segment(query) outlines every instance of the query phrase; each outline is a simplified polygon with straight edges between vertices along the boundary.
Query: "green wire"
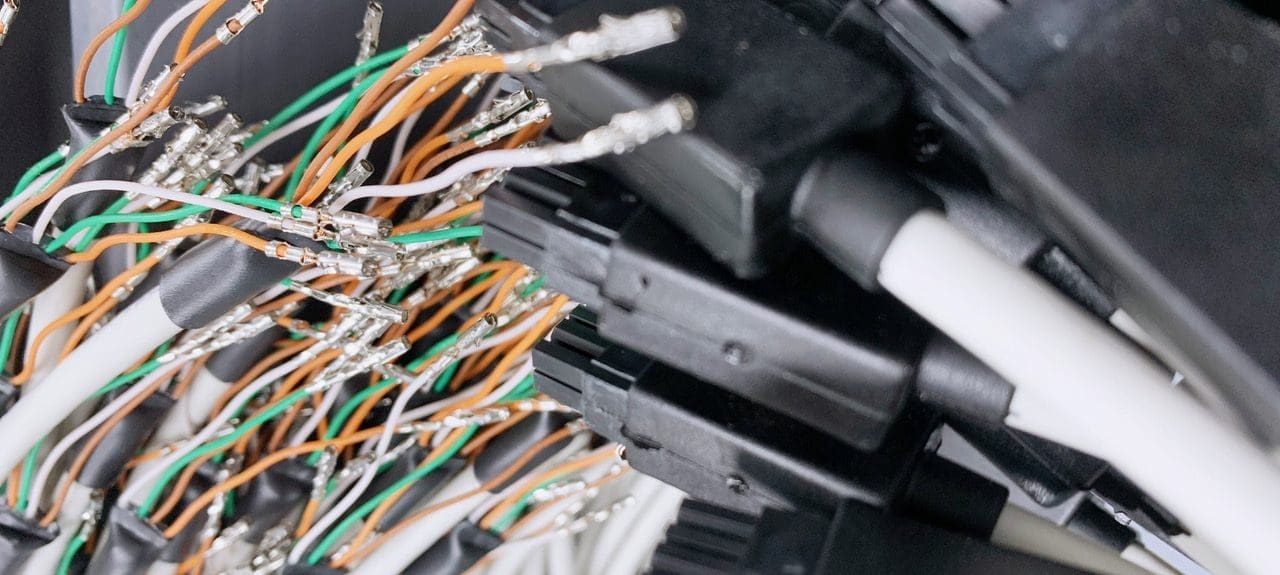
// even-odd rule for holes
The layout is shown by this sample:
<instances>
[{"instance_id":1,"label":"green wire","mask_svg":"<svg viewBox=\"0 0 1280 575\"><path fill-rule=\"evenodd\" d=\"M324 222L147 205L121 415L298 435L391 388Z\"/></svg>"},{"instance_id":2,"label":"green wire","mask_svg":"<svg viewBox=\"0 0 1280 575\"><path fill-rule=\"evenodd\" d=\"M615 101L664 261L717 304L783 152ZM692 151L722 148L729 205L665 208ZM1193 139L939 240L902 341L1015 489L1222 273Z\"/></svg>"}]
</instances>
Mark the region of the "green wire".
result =
<instances>
[{"instance_id":1,"label":"green wire","mask_svg":"<svg viewBox=\"0 0 1280 575\"><path fill-rule=\"evenodd\" d=\"M511 509L495 522L491 530L494 534L500 534L510 527L525 509L530 505L533 494L537 491L555 483L561 480L561 477L557 477L545 481L537 485L526 491Z\"/></svg>"},{"instance_id":2,"label":"green wire","mask_svg":"<svg viewBox=\"0 0 1280 575\"><path fill-rule=\"evenodd\" d=\"M184 468L190 463L205 454L220 450L230 445L245 434L278 415L294 404L310 396L312 392L304 387L293 392L260 412L236 428L229 434L223 436L192 451L167 468L137 510L137 516L146 517L163 494L169 482Z\"/></svg>"},{"instance_id":3,"label":"green wire","mask_svg":"<svg viewBox=\"0 0 1280 575\"><path fill-rule=\"evenodd\" d=\"M400 382L395 379L387 378L362 390L344 403L335 413L324 436L324 440L331 440L337 435L345 424L347 420L362 402L363 403L368 397ZM457 341L457 334L452 334L436 343L425 353L406 367L411 371L417 370L430 359ZM319 461L320 453L313 453L308 460L309 464L314 465ZM447 374L452 376L448 369L442 378Z\"/></svg>"},{"instance_id":4,"label":"green wire","mask_svg":"<svg viewBox=\"0 0 1280 575\"><path fill-rule=\"evenodd\" d=\"M336 74L309 91L268 120L263 128L242 144L247 149L292 119L327 94L349 82L359 75L374 69L383 67L397 60L407 53L409 48L405 46L376 55L360 65L353 66Z\"/></svg>"},{"instance_id":5,"label":"green wire","mask_svg":"<svg viewBox=\"0 0 1280 575\"><path fill-rule=\"evenodd\" d=\"M69 575L72 563L81 548L86 544L86 540L77 534L71 541L61 558L57 571L57 575Z\"/></svg>"},{"instance_id":6,"label":"green wire","mask_svg":"<svg viewBox=\"0 0 1280 575\"><path fill-rule=\"evenodd\" d=\"M104 100L109 105L115 105L114 88L123 53L123 49L128 27L126 26L118 31L115 35L106 73L104 89ZM125 0L122 7L122 14L128 12L134 5L137 0Z\"/></svg>"},{"instance_id":7,"label":"green wire","mask_svg":"<svg viewBox=\"0 0 1280 575\"><path fill-rule=\"evenodd\" d=\"M105 228L107 224L94 225L93 229L89 230L75 247L75 251L84 251L98 235ZM122 196L104 210L104 215L117 214L127 206L131 200L124 196ZM69 236L64 233L58 237L66 236L68 239L76 234L73 233ZM85 218L88 220L93 218Z\"/></svg>"},{"instance_id":8,"label":"green wire","mask_svg":"<svg viewBox=\"0 0 1280 575\"><path fill-rule=\"evenodd\" d=\"M330 547L357 522L368 515L385 500L401 489L417 481L438 468L446 461L454 456L473 436L478 426L472 425L467 428L450 446L447 450L385 489L350 514L331 531L324 538L308 557L308 564L315 565L323 558Z\"/></svg>"},{"instance_id":9,"label":"green wire","mask_svg":"<svg viewBox=\"0 0 1280 575\"><path fill-rule=\"evenodd\" d=\"M17 329L20 323L22 312L21 310L16 310L9 316L4 325L2 334L0 332L0 372L8 362L16 336Z\"/></svg>"},{"instance_id":10,"label":"green wire","mask_svg":"<svg viewBox=\"0 0 1280 575\"><path fill-rule=\"evenodd\" d=\"M22 175L14 189L7 198L11 199L18 195L41 175L61 163L66 157L62 150L56 150L33 165Z\"/></svg>"},{"instance_id":11,"label":"green wire","mask_svg":"<svg viewBox=\"0 0 1280 575\"><path fill-rule=\"evenodd\" d=\"M94 397L98 397L145 376L156 369L162 364L154 360L149 360L141 366L134 370L116 377L102 388L95 392Z\"/></svg>"},{"instance_id":12,"label":"green wire","mask_svg":"<svg viewBox=\"0 0 1280 575\"><path fill-rule=\"evenodd\" d=\"M151 253L151 243L147 242L139 244L136 251L136 260L140 261L146 258ZM144 223L138 223L138 231L141 233L149 233L150 229L148 224Z\"/></svg>"},{"instance_id":13,"label":"green wire","mask_svg":"<svg viewBox=\"0 0 1280 575\"><path fill-rule=\"evenodd\" d=\"M484 226L466 226L464 227L447 228L439 230L413 233L386 238L388 241L396 243L419 243L455 239L466 239L480 237Z\"/></svg>"},{"instance_id":14,"label":"green wire","mask_svg":"<svg viewBox=\"0 0 1280 575\"><path fill-rule=\"evenodd\" d=\"M16 509L25 509L29 498L32 480L36 469L37 460L43 440L39 440L31 449L27 454L22 466L18 498Z\"/></svg>"},{"instance_id":15,"label":"green wire","mask_svg":"<svg viewBox=\"0 0 1280 575\"><path fill-rule=\"evenodd\" d=\"M160 212L134 213L130 214L106 213L86 218L71 225L46 246L45 251L51 253L61 248L73 237L83 229L92 227L95 231L110 224L125 223L135 223L142 224L172 222L210 210L201 206L185 206L177 209ZM270 210L277 212L282 208L282 204L277 200L255 196L232 194L219 199L232 203ZM86 241L82 240L81 245L77 245L77 251L83 251ZM90 231L85 240L91 240L97 233ZM114 205L106 211L112 212Z\"/></svg>"},{"instance_id":16,"label":"green wire","mask_svg":"<svg viewBox=\"0 0 1280 575\"><path fill-rule=\"evenodd\" d=\"M284 194L286 201L292 201L306 169L316 154L324 138L336 125L350 114L363 94L384 74L385 70L368 77L350 91L348 95L336 110L326 118L314 132L304 148L299 161L289 181Z\"/></svg>"},{"instance_id":17,"label":"green wire","mask_svg":"<svg viewBox=\"0 0 1280 575\"><path fill-rule=\"evenodd\" d=\"M434 382L432 389L433 392L438 393L443 392L449 385L460 366L460 362L455 361L448 366L442 373L440 377Z\"/></svg>"},{"instance_id":18,"label":"green wire","mask_svg":"<svg viewBox=\"0 0 1280 575\"><path fill-rule=\"evenodd\" d=\"M537 278L526 287L521 294L522 299L530 296L543 286L545 283L545 276L538 275Z\"/></svg>"}]
</instances>

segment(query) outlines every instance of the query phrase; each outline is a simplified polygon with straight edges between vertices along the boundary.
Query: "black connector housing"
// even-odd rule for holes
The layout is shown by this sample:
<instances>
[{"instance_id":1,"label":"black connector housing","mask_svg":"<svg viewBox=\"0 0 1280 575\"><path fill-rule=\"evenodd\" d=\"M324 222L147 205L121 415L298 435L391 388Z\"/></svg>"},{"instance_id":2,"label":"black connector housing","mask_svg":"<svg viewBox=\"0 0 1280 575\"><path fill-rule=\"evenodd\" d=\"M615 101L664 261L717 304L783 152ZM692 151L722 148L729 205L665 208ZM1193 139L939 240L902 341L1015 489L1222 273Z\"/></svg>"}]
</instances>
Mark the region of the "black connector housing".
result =
<instances>
[{"instance_id":1,"label":"black connector housing","mask_svg":"<svg viewBox=\"0 0 1280 575\"><path fill-rule=\"evenodd\" d=\"M633 467L705 501L749 513L767 507L832 509L843 499L855 499L886 508L907 483L935 425L935 417L912 407L901 415L876 450L869 453L833 439L834 430L820 431L809 422L785 415L602 339L587 312L580 309L559 325L548 340L535 347L534 361L539 390L584 414L585 422L596 432L626 447L626 458Z\"/></svg>"},{"instance_id":2,"label":"black connector housing","mask_svg":"<svg viewBox=\"0 0 1280 575\"><path fill-rule=\"evenodd\" d=\"M543 44L569 32L597 27L600 14L623 15L671 5L683 11L686 24L682 38L675 43L605 62L554 66L522 78L552 105L556 134L569 139L609 121L611 115L645 106L678 92L690 96L698 106L698 121L692 131L650 142L625 155L602 162L718 260L741 277L757 277L785 258L791 241L784 217L797 181L813 157L833 141L878 130L897 113L903 98L902 82L882 64L802 30L784 11L764 0L593 0L532 4L513 0L482 0L477 6L506 48L517 49ZM780 60L804 65L779 65Z\"/></svg>"},{"instance_id":3,"label":"black connector housing","mask_svg":"<svg viewBox=\"0 0 1280 575\"><path fill-rule=\"evenodd\" d=\"M92 489L105 489L116 482L127 463L161 423L165 415L175 402L172 397L162 392L158 392L150 395L105 435L102 441L88 458L76 482Z\"/></svg>"},{"instance_id":4,"label":"black connector housing","mask_svg":"<svg viewBox=\"0 0 1280 575\"><path fill-rule=\"evenodd\" d=\"M92 96L84 103L65 105L62 111L69 133L69 140L72 157L90 145L128 111L123 105L108 105L101 96ZM89 181L104 180L131 180L144 154L144 148L128 148L84 165L70 180L72 184ZM97 214L120 197L120 191L104 191L79 195L69 199L54 215L53 222L60 228L65 228L71 223Z\"/></svg>"},{"instance_id":5,"label":"black connector housing","mask_svg":"<svg viewBox=\"0 0 1280 575\"><path fill-rule=\"evenodd\" d=\"M464 521L453 528L446 536L435 543L403 570L402 575L461 575L469 570L485 556L503 543L502 538L468 521Z\"/></svg>"},{"instance_id":6,"label":"black connector housing","mask_svg":"<svg viewBox=\"0 0 1280 575\"><path fill-rule=\"evenodd\" d=\"M504 186L487 192L484 245L540 270L549 286L597 311L600 334L779 412L832 432L837 440L867 450L876 448L910 396L917 362L933 330L890 296L868 294L813 252L800 250L784 265L760 280L741 280L722 270L682 233L600 172L576 168L564 170L518 170L509 175Z\"/></svg>"},{"instance_id":7,"label":"black connector housing","mask_svg":"<svg viewBox=\"0 0 1280 575\"><path fill-rule=\"evenodd\" d=\"M169 542L158 528L146 520L127 510L118 508L108 515L106 522L106 535L93 554L86 571L86 575L129 575L145 572L158 559Z\"/></svg>"},{"instance_id":8,"label":"black connector housing","mask_svg":"<svg viewBox=\"0 0 1280 575\"><path fill-rule=\"evenodd\" d=\"M22 566L35 550L52 542L59 535L56 524L48 529L40 527L37 522L28 519L16 511L6 508L0 510L0 575L9 575L21 572Z\"/></svg>"},{"instance_id":9,"label":"black connector housing","mask_svg":"<svg viewBox=\"0 0 1280 575\"><path fill-rule=\"evenodd\" d=\"M25 225L20 225L13 233L0 229L0 318L7 316L60 279L71 265L54 255L45 253L38 245L32 243L30 237L31 229Z\"/></svg>"},{"instance_id":10,"label":"black connector housing","mask_svg":"<svg viewBox=\"0 0 1280 575\"><path fill-rule=\"evenodd\" d=\"M889 575L915 575L921 573L942 573L962 575L1019 575L1030 573L1049 575L1084 575L1082 571L995 546L987 542L888 513L857 502L848 502L829 515L769 508L756 515L745 515L687 500L665 542L654 552L651 575L759 575L785 573L789 575L831 575L851 573L871 573Z\"/></svg>"},{"instance_id":11,"label":"black connector housing","mask_svg":"<svg viewBox=\"0 0 1280 575\"><path fill-rule=\"evenodd\" d=\"M476 457L473 464L476 478L482 483L486 483L507 469L542 439L578 417L563 413L551 412L539 412L521 421L493 439ZM525 473L534 468L568 445L572 438L566 438L544 447L506 481L494 487L491 491L497 493L516 481Z\"/></svg>"},{"instance_id":12,"label":"black connector housing","mask_svg":"<svg viewBox=\"0 0 1280 575\"><path fill-rule=\"evenodd\" d=\"M300 459L294 458L272 466L252 480L237 505L237 518L247 520L250 528L245 537L246 541L255 542L259 541L265 532L285 519L289 514L302 507L311 494L311 486L317 470Z\"/></svg>"}]
</instances>

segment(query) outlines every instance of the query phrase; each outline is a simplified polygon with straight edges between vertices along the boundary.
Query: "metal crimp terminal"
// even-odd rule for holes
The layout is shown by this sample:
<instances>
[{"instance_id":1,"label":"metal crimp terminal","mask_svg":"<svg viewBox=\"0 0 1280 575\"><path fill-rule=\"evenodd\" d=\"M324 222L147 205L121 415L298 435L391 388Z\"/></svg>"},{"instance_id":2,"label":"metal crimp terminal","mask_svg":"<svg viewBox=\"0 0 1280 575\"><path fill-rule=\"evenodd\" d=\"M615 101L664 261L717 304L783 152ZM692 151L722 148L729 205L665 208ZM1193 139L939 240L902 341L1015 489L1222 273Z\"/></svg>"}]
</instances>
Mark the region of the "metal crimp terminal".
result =
<instances>
[{"instance_id":1,"label":"metal crimp terminal","mask_svg":"<svg viewBox=\"0 0 1280 575\"><path fill-rule=\"evenodd\" d=\"M355 188L364 184L374 172L374 166L368 160L360 160L348 170L344 176L331 184L316 204L318 208L327 208L338 197Z\"/></svg>"},{"instance_id":2,"label":"metal crimp terminal","mask_svg":"<svg viewBox=\"0 0 1280 575\"><path fill-rule=\"evenodd\" d=\"M548 163L573 163L610 154L622 154L661 136L680 133L691 128L696 114L692 100L677 94L651 107L618 114L613 116L609 124L590 130L576 141L563 144L553 144L534 149L545 155Z\"/></svg>"},{"instance_id":3,"label":"metal crimp terminal","mask_svg":"<svg viewBox=\"0 0 1280 575\"><path fill-rule=\"evenodd\" d=\"M546 121L551 115L551 107L547 101L540 99L530 107L518 113L513 117L499 125L476 136L473 139L477 147L486 147L529 126Z\"/></svg>"},{"instance_id":4,"label":"metal crimp terminal","mask_svg":"<svg viewBox=\"0 0 1280 575\"><path fill-rule=\"evenodd\" d=\"M192 102L184 104L183 109L187 115L198 117L206 117L223 110L227 108L228 104L227 100L223 97L215 94L209 96L204 102Z\"/></svg>"},{"instance_id":5,"label":"metal crimp terminal","mask_svg":"<svg viewBox=\"0 0 1280 575\"><path fill-rule=\"evenodd\" d=\"M375 277L378 270L377 262L357 255L328 251L317 252L280 241L275 240L267 242L262 252L269 257L306 265L314 265L328 272L361 277Z\"/></svg>"},{"instance_id":6,"label":"metal crimp terminal","mask_svg":"<svg viewBox=\"0 0 1280 575\"><path fill-rule=\"evenodd\" d=\"M507 120L518 112L534 103L536 99L533 93L527 89L523 89L503 97L494 99L492 104L489 108L478 113L471 119L447 133L447 137L455 143L465 140L472 134L494 124Z\"/></svg>"},{"instance_id":7,"label":"metal crimp terminal","mask_svg":"<svg viewBox=\"0 0 1280 575\"><path fill-rule=\"evenodd\" d=\"M219 41L225 45L235 39L243 29L263 14L268 0L251 0L218 28L215 34Z\"/></svg>"},{"instance_id":8,"label":"metal crimp terminal","mask_svg":"<svg viewBox=\"0 0 1280 575\"><path fill-rule=\"evenodd\" d=\"M586 60L600 61L631 54L676 41L683 31L685 20L683 12L673 7L664 7L640 12L624 17L604 15L600 17L599 26L594 30L574 32L546 45L511 53L503 58L509 69L536 72L545 66L571 63Z\"/></svg>"},{"instance_id":9,"label":"metal crimp terminal","mask_svg":"<svg viewBox=\"0 0 1280 575\"><path fill-rule=\"evenodd\" d=\"M366 7L360 32L356 36L360 43L355 63L358 66L368 61L376 52L379 46L384 12L383 7L379 2L370 0ZM367 73L360 73L352 80L352 87L358 86L362 80L366 77Z\"/></svg>"}]
</instances>

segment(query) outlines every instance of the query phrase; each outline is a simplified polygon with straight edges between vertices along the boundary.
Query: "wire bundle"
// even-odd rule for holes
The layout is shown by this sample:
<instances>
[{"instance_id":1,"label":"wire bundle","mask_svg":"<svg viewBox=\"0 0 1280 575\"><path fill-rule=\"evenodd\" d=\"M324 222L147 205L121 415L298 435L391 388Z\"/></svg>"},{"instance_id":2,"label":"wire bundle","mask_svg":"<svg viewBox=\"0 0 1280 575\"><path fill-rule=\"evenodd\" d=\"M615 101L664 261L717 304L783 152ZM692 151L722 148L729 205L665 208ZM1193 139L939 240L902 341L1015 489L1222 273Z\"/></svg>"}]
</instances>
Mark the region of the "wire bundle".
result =
<instances>
[{"instance_id":1,"label":"wire bundle","mask_svg":"<svg viewBox=\"0 0 1280 575\"><path fill-rule=\"evenodd\" d=\"M569 162L625 150L688 125L692 110L681 98L628 115L576 142L538 144L550 120L549 107L527 91L500 93L495 78L504 72L624 54L673 40L678 16L661 10L635 15L629 28L594 32L596 41L503 55L487 45L470 0L458 0L440 24L411 44L386 50L334 75L261 124L245 125L216 95L201 103L172 106L181 78L267 10L265 0L250 1L200 44L195 39L225 0L194 0L179 8L152 37L122 103L129 111L82 150L64 146L30 168L0 208L9 232L30 221L32 242L73 266L56 284L2 322L0 355L16 401L0 423L11 427L13 468L4 484L8 508L41 529L59 528L55 539L27 559L27 572L76 572L117 572L124 538L105 534L132 521L156 539L129 567L176 573L215 571L275 572L289 565L323 565L369 573L397 572L431 559L430 548L460 526L474 527L494 540L488 551L449 568L460 573L478 564L492 572L565 572L596 567L623 574L641 569L644 556L612 558L632 528L655 543L678 498L670 489L631 473L619 453L533 387L532 349L574 305L546 288L536 271L482 248L483 192L511 168ZM166 265L180 270L188 256L228 241L242 245L240 253L294 264L284 280L246 294L214 269L200 275L210 291L229 290L244 296L222 307L168 296ZM85 102L85 77L97 50L113 38L104 101L117 104L113 91L127 27L150 3L138 0L92 41L77 71L75 100ZM164 148L134 179L70 183L82 168L130 147ZM96 214L59 225L63 204L110 191L123 193ZM268 147L306 129L312 135L290 163L274 166L257 157ZM148 83L143 80L164 38L189 18L173 61ZM291 471L300 478L295 500L260 496ZM372 146L385 140L393 149L379 168ZM115 273L103 274L107 258L125 263ZM436 118L426 114L436 102L450 102ZM382 171L381 185L363 185L374 171Z\"/></svg>"}]
</instances>

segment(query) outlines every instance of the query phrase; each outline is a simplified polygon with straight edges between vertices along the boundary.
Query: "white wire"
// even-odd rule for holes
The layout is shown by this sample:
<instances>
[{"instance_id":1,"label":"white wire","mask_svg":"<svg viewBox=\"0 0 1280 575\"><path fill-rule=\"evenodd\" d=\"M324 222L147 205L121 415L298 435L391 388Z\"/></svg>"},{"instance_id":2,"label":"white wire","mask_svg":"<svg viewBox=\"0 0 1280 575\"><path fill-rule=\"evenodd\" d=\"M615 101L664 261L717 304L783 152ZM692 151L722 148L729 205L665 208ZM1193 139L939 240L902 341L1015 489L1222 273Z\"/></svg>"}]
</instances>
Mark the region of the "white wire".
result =
<instances>
[{"instance_id":1,"label":"white wire","mask_svg":"<svg viewBox=\"0 0 1280 575\"><path fill-rule=\"evenodd\" d=\"M408 92L406 91L400 91L378 110L374 118L369 125L376 125L388 116L395 106L401 102ZM350 165L354 165L367 158L372 149L373 143L372 141L360 148L354 158L352 158ZM421 116L419 111L417 115Z\"/></svg>"},{"instance_id":2,"label":"white wire","mask_svg":"<svg viewBox=\"0 0 1280 575\"><path fill-rule=\"evenodd\" d=\"M0 206L0 218L8 217L14 210L44 189L47 184L53 180L55 176L61 173L62 168L60 167L43 174L23 190ZM98 152L84 164L87 165L108 155L110 151L110 145ZM68 157L73 158L74 154Z\"/></svg>"},{"instance_id":3,"label":"white wire","mask_svg":"<svg viewBox=\"0 0 1280 575\"><path fill-rule=\"evenodd\" d=\"M184 21L191 16L206 4L208 0L192 0L176 10L156 28L146 46L131 79L125 100L127 105L131 107L136 103L141 93L143 85L146 81L148 72L163 43L172 32Z\"/></svg>"},{"instance_id":4,"label":"white wire","mask_svg":"<svg viewBox=\"0 0 1280 575\"><path fill-rule=\"evenodd\" d=\"M345 193L337 198L332 206L332 210L339 210L357 200L373 197L407 197L431 194L447 188L469 174L491 169L504 169L547 165L552 163L552 158L537 148L522 148L511 150L495 150L481 153L466 157L435 176L416 182L400 185L380 185L359 187Z\"/></svg>"},{"instance_id":5,"label":"white wire","mask_svg":"<svg viewBox=\"0 0 1280 575\"><path fill-rule=\"evenodd\" d=\"M323 394L321 405L317 407L303 424L294 431L287 444L292 447L302 444L318 427L320 422L324 419L336 403L343 390L343 384L334 384Z\"/></svg>"},{"instance_id":6,"label":"white wire","mask_svg":"<svg viewBox=\"0 0 1280 575\"><path fill-rule=\"evenodd\" d=\"M142 502L142 491L149 488L154 481L159 478L163 471L217 435L224 425L233 418L243 404L249 401L252 397L277 380L292 372L311 360L311 355L305 352L268 371L257 378L226 404L222 411L205 425L195 436L136 479L131 479L129 485L121 495L120 501L135 504Z\"/></svg>"},{"instance_id":7,"label":"white wire","mask_svg":"<svg viewBox=\"0 0 1280 575\"><path fill-rule=\"evenodd\" d=\"M400 164L403 158L410 137L413 129L416 125L424 111L418 110L408 117L402 124L397 133L389 160L386 165L386 169L380 183L386 185L391 183L392 172L396 166Z\"/></svg>"},{"instance_id":8,"label":"white wire","mask_svg":"<svg viewBox=\"0 0 1280 575\"><path fill-rule=\"evenodd\" d=\"M63 188L50 200L41 213L32 230L33 238L41 238L48 227L53 216L61 205L70 198L83 193L110 191L122 191L146 195L167 200L205 207L269 225L273 223L273 216L264 212L216 199L184 192L143 185L135 182L116 180L96 180L76 184Z\"/></svg>"},{"instance_id":9,"label":"white wire","mask_svg":"<svg viewBox=\"0 0 1280 575\"><path fill-rule=\"evenodd\" d=\"M63 454L91 431L97 428L125 405L143 393L164 375L172 370L172 366L161 366L136 383L114 400L101 408L90 418L75 428L56 444L45 458L32 483L25 515L29 518L35 517L38 512L41 494L45 493L45 486Z\"/></svg>"},{"instance_id":10,"label":"white wire","mask_svg":"<svg viewBox=\"0 0 1280 575\"><path fill-rule=\"evenodd\" d=\"M906 222L891 242L880 264L879 281L885 288L1017 387L1007 424L1020 427L1037 426L1018 412L1026 399L1041 403L1064 416L1059 424L1040 427L1058 435L1047 437L1107 460L1246 573L1280 573L1280 556L1272 551L1280 533L1280 472L1261 449L1169 384L1167 372L1112 329L1097 320L1028 271L1005 263L936 213L920 213ZM1211 462L1213 473L1188 471L1188 462Z\"/></svg>"},{"instance_id":11,"label":"white wire","mask_svg":"<svg viewBox=\"0 0 1280 575\"><path fill-rule=\"evenodd\" d=\"M298 563L320 536L346 514L372 482L378 470L378 466L372 465L366 468L360 479L332 509L313 524L310 530L299 539L288 556L288 563ZM400 422L408 403L419 390L434 381L429 371L423 373L401 390L385 421ZM385 425L373 449L374 460L381 460L389 448L398 425ZM460 360L478 352L478 347L474 346L458 354L456 360ZM456 398L448 398L456 402Z\"/></svg>"},{"instance_id":12,"label":"white wire","mask_svg":"<svg viewBox=\"0 0 1280 575\"><path fill-rule=\"evenodd\" d=\"M337 109L348 95L344 94L327 102L304 115L296 118L273 132L244 151L231 162L223 171L229 174L235 174L246 164L268 147L329 116Z\"/></svg>"}]
</instances>

